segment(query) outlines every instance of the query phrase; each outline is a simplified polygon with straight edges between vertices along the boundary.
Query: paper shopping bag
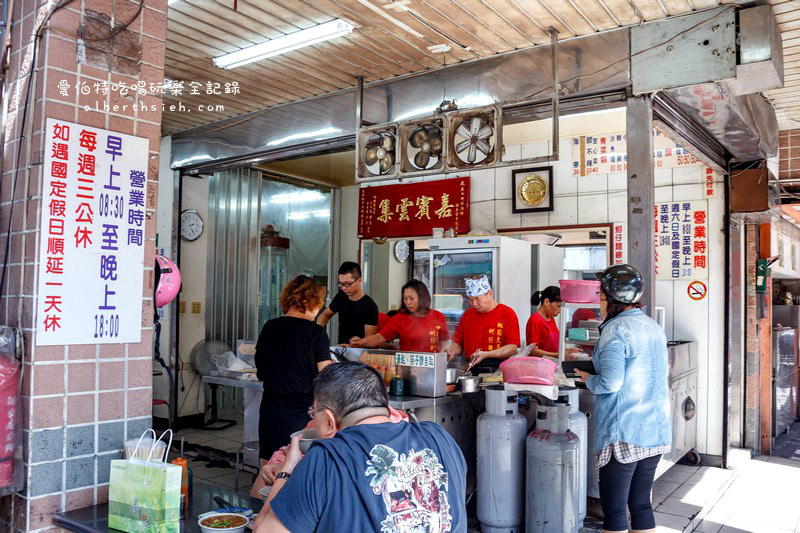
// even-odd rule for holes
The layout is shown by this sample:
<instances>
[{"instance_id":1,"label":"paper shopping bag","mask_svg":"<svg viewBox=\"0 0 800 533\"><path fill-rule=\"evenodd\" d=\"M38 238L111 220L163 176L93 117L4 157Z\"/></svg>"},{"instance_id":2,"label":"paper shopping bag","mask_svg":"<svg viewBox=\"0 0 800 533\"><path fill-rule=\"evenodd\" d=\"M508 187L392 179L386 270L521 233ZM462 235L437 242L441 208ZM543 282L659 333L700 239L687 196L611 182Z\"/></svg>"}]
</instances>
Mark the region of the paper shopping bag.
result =
<instances>
[{"instance_id":1,"label":"paper shopping bag","mask_svg":"<svg viewBox=\"0 0 800 533\"><path fill-rule=\"evenodd\" d=\"M128 460L111 460L109 499L109 527L130 533L179 533L180 505L180 494L182 470L181 466L160 462L147 461L135 458Z\"/></svg>"}]
</instances>

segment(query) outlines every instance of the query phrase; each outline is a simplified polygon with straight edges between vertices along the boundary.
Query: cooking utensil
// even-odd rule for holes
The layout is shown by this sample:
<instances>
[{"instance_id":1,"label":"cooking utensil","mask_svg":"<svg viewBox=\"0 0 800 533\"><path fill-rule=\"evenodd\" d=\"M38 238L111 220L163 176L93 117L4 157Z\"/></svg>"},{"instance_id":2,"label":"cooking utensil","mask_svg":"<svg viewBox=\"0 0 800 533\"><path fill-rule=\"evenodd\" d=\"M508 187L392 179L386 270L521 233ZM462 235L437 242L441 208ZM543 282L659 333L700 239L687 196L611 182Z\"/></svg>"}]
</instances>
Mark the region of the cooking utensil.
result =
<instances>
[{"instance_id":1,"label":"cooking utensil","mask_svg":"<svg viewBox=\"0 0 800 533\"><path fill-rule=\"evenodd\" d=\"M457 368L446 368L446 383L448 385L457 383L459 377L465 373Z\"/></svg>"},{"instance_id":2,"label":"cooking utensil","mask_svg":"<svg viewBox=\"0 0 800 533\"><path fill-rule=\"evenodd\" d=\"M218 496L214 496L214 501L223 508L226 508L233 507L233 505L225 500Z\"/></svg>"},{"instance_id":3,"label":"cooking utensil","mask_svg":"<svg viewBox=\"0 0 800 533\"><path fill-rule=\"evenodd\" d=\"M465 375L460 377L458 381L460 388L463 393L468 393L477 392L479 387L478 386L481 380L480 376L471 376Z\"/></svg>"}]
</instances>

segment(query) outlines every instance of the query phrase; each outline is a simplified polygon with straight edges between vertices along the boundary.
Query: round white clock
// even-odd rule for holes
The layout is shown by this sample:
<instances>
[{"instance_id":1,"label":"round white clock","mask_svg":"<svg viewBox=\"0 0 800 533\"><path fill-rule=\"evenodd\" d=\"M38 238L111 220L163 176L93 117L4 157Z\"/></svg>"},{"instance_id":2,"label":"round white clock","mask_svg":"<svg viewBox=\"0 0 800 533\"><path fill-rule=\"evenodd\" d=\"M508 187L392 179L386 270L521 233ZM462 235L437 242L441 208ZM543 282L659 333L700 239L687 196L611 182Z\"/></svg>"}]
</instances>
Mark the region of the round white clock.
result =
<instances>
[{"instance_id":1,"label":"round white clock","mask_svg":"<svg viewBox=\"0 0 800 533\"><path fill-rule=\"evenodd\" d=\"M396 241L394 248L394 255L397 261L402 263L407 261L410 252L409 247L408 241L404 240Z\"/></svg>"},{"instance_id":2,"label":"round white clock","mask_svg":"<svg viewBox=\"0 0 800 533\"><path fill-rule=\"evenodd\" d=\"M189 209L182 212L180 218L180 237L187 241L196 241L201 235L204 228L204 223L198 212L192 209Z\"/></svg>"}]
</instances>

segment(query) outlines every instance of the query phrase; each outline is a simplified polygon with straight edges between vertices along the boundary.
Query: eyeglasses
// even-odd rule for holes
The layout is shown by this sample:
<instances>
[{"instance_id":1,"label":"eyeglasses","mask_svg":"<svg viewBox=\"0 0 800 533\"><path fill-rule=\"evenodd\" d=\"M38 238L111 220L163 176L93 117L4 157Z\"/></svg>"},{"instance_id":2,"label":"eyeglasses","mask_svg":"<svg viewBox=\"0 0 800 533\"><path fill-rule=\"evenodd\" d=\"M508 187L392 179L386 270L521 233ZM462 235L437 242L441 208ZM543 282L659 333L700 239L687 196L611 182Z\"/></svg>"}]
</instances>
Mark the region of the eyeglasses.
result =
<instances>
[{"instance_id":1,"label":"eyeglasses","mask_svg":"<svg viewBox=\"0 0 800 533\"><path fill-rule=\"evenodd\" d=\"M340 288L349 288L358 282L358 278L357 280L350 282L338 282L337 285Z\"/></svg>"},{"instance_id":2,"label":"eyeglasses","mask_svg":"<svg viewBox=\"0 0 800 533\"><path fill-rule=\"evenodd\" d=\"M316 412L323 409L327 409L327 407L323 406L322 406L315 408L312 405L307 411L308 416L313 419L315 415Z\"/></svg>"}]
</instances>

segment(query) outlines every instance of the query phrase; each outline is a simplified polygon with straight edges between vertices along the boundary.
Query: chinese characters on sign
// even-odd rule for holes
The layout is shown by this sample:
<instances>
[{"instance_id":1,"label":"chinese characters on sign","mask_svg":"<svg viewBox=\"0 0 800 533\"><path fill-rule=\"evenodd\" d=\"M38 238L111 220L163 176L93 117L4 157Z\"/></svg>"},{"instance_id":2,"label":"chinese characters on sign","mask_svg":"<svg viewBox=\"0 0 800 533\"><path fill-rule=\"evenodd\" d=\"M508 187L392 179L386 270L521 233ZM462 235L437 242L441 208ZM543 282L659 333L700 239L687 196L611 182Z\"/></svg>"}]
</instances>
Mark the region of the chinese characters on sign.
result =
<instances>
[{"instance_id":1,"label":"chinese characters on sign","mask_svg":"<svg viewBox=\"0 0 800 533\"><path fill-rule=\"evenodd\" d=\"M358 235L362 238L429 235L434 227L453 228L459 234L469 233L469 177L398 185L362 187L359 192L359 212Z\"/></svg>"},{"instance_id":2,"label":"chinese characters on sign","mask_svg":"<svg viewBox=\"0 0 800 533\"><path fill-rule=\"evenodd\" d=\"M572 139L573 153L573 176L587 176L623 172L627 172L627 155L626 136L624 132L591 136L580 136ZM658 130L654 132L654 168L670 168L702 165L701 161L680 147Z\"/></svg>"},{"instance_id":3,"label":"chinese characters on sign","mask_svg":"<svg viewBox=\"0 0 800 533\"><path fill-rule=\"evenodd\" d=\"M433 368L434 366L434 354L430 353L410 353L400 352L396 354L396 364L399 366L407 366L414 367Z\"/></svg>"},{"instance_id":4,"label":"chinese characters on sign","mask_svg":"<svg viewBox=\"0 0 800 533\"><path fill-rule=\"evenodd\" d=\"M42 204L36 345L45 345L140 342L141 318L144 244L145 198L148 144L146 139L48 118L47 124Z\"/></svg>"},{"instance_id":5,"label":"chinese characters on sign","mask_svg":"<svg viewBox=\"0 0 800 533\"><path fill-rule=\"evenodd\" d=\"M655 266L657 279L670 280L708 279L708 213L707 200L674 202L656 204L654 209L655 253Z\"/></svg>"},{"instance_id":6,"label":"chinese characters on sign","mask_svg":"<svg viewBox=\"0 0 800 533\"><path fill-rule=\"evenodd\" d=\"M705 179L704 196L707 197L714 197L714 179L715 177L713 171L710 167L706 167L705 170L704 181Z\"/></svg>"},{"instance_id":7,"label":"chinese characters on sign","mask_svg":"<svg viewBox=\"0 0 800 533\"><path fill-rule=\"evenodd\" d=\"M626 251L627 247L626 224L617 222L612 224L612 259L611 264L616 265L625 264L627 260L627 256Z\"/></svg>"}]
</instances>

